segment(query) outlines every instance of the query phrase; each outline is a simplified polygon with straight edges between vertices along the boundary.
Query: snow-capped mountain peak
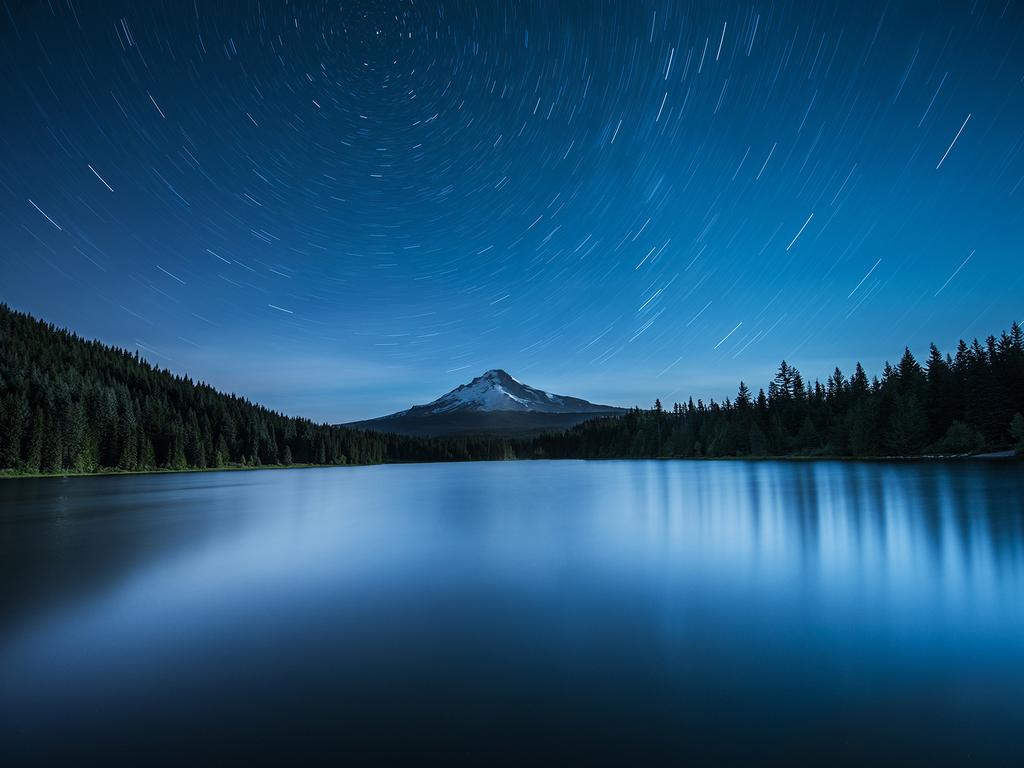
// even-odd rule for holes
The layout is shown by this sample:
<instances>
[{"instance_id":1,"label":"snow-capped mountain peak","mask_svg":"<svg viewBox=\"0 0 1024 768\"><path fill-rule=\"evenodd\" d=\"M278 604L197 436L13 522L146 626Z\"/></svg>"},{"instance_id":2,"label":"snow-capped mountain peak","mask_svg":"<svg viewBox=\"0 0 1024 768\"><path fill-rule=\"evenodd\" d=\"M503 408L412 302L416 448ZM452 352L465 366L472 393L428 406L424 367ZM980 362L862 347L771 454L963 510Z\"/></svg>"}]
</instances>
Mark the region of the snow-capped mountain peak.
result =
<instances>
[{"instance_id":1,"label":"snow-capped mountain peak","mask_svg":"<svg viewBox=\"0 0 1024 768\"><path fill-rule=\"evenodd\" d=\"M594 404L582 399L548 393L520 382L502 369L491 369L430 403L414 407L394 416L423 416L462 412L518 411L540 413L582 413L615 411L613 407Z\"/></svg>"},{"instance_id":2,"label":"snow-capped mountain peak","mask_svg":"<svg viewBox=\"0 0 1024 768\"><path fill-rule=\"evenodd\" d=\"M502 369L491 369L433 401L391 415L349 424L352 428L419 435L478 435L523 437L553 430L565 429L589 419L621 414L624 409L611 406L595 404L579 398L553 394L522 383Z\"/></svg>"}]
</instances>

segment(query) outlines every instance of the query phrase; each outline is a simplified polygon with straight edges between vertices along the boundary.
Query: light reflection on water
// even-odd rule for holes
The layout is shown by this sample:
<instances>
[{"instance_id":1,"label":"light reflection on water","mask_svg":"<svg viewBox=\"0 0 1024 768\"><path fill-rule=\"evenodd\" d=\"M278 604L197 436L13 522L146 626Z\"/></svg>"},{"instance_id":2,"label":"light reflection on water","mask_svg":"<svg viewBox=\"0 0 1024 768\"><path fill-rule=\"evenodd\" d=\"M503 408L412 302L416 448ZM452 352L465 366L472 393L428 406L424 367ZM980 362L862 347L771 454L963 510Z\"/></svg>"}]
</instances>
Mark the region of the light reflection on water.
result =
<instances>
[{"instance_id":1,"label":"light reflection on water","mask_svg":"<svg viewBox=\"0 0 1024 768\"><path fill-rule=\"evenodd\" d=\"M151 745L169 755L238 749L237 733L262 733L241 754L272 756L302 740L307 757L340 748L395 758L429 749L485 749L512 741L523 758L541 741L567 755L618 756L641 746L653 756L741 759L770 756L832 758L838 742L852 760L878 755L1014 761L1017 716L1024 692L1024 474L1019 463L659 462L520 462L0 482L0 552L5 584L0 607L0 741L19 759L107 752L113 743ZM373 735L403 733L400 743Z\"/></svg>"}]
</instances>

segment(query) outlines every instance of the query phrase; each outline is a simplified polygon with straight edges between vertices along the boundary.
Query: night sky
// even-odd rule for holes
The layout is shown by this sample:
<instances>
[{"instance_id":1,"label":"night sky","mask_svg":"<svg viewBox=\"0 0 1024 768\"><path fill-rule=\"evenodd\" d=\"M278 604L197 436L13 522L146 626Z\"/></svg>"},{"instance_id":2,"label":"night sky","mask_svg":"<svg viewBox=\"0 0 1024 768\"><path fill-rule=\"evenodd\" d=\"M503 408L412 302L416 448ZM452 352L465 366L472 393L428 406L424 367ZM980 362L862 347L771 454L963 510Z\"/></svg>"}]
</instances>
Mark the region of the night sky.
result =
<instances>
[{"instance_id":1,"label":"night sky","mask_svg":"<svg viewBox=\"0 0 1024 768\"><path fill-rule=\"evenodd\" d=\"M1020 2L910 3L646 3L548 2L135 3L5 0L0 22L0 301L289 413L332 422L375 416L431 399L489 368L500 367L533 386L617 405L732 395L739 378L763 387L783 357L813 379L862 359L871 374L909 345L923 358L932 339L949 351L958 338L997 332L1024 318L1024 8Z\"/></svg>"}]
</instances>

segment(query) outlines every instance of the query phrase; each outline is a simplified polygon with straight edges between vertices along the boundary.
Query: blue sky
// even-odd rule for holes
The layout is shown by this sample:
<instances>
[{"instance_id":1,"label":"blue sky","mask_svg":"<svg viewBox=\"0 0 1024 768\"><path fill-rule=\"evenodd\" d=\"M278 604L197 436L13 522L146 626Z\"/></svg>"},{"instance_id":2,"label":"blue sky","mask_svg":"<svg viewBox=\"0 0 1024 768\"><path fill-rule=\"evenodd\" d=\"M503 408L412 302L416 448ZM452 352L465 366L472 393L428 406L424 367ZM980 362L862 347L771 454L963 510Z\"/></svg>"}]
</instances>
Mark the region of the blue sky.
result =
<instances>
[{"instance_id":1,"label":"blue sky","mask_svg":"<svg viewBox=\"0 0 1024 768\"><path fill-rule=\"evenodd\" d=\"M619 405L732 395L741 377L757 390L784 357L813 379L861 359L871 373L909 345L923 357L931 340L950 350L958 338L998 332L1024 317L1020 255L1024 248L1024 18L1014 4L812 3L351 3L344 7L263 3L229 9L155 2L143 4L7 5L0 17L0 93L5 125L0 144L0 301L287 412L333 422L375 416L431 399L489 368L500 367L536 387Z\"/></svg>"}]
</instances>

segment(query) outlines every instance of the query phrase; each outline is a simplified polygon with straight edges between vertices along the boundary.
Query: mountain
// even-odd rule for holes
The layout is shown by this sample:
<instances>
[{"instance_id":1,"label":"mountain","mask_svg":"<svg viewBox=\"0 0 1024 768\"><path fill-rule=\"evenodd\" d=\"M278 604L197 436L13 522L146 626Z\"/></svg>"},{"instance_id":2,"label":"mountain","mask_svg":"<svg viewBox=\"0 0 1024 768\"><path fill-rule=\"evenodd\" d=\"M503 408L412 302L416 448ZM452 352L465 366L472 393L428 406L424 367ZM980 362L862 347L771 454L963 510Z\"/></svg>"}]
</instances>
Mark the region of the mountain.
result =
<instances>
[{"instance_id":1,"label":"mountain","mask_svg":"<svg viewBox=\"0 0 1024 768\"><path fill-rule=\"evenodd\" d=\"M376 419L351 423L347 427L413 435L457 435L480 434L512 436L529 436L552 430L561 430L591 418L622 413L624 409L606 405L595 404L579 398L552 394L519 382L504 370L492 369L431 402Z\"/></svg>"},{"instance_id":2,"label":"mountain","mask_svg":"<svg viewBox=\"0 0 1024 768\"><path fill-rule=\"evenodd\" d=\"M0 304L0 475L196 469L301 464L371 464L395 462L503 459L514 456L506 440L486 438L442 440L352 430L289 417L154 366L136 354L82 338Z\"/></svg>"},{"instance_id":3,"label":"mountain","mask_svg":"<svg viewBox=\"0 0 1024 768\"><path fill-rule=\"evenodd\" d=\"M414 407L385 418L401 416L415 416L419 417L457 412L479 412L512 411L539 413L604 413L622 410L611 406L594 404L582 399L552 394L521 383L502 369L490 370L428 404Z\"/></svg>"}]
</instances>

